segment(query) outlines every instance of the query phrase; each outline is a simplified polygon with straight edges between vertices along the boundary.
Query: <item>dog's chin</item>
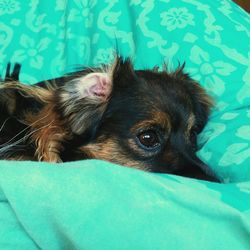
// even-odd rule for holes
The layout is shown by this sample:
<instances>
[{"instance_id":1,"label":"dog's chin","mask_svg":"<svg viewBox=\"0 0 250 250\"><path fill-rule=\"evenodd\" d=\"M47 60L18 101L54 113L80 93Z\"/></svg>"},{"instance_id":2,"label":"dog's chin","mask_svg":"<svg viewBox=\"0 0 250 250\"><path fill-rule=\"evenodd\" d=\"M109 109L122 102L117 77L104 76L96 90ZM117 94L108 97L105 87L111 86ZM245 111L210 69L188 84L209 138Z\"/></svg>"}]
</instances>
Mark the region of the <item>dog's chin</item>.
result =
<instances>
[{"instance_id":1,"label":"dog's chin","mask_svg":"<svg viewBox=\"0 0 250 250\"><path fill-rule=\"evenodd\" d=\"M180 168L176 170L174 174L186 177L191 178L208 181L215 182L220 182L220 181L205 163L200 160L197 156L194 156L194 160L190 161L188 161L184 159L180 159L178 164L178 168Z\"/></svg>"}]
</instances>

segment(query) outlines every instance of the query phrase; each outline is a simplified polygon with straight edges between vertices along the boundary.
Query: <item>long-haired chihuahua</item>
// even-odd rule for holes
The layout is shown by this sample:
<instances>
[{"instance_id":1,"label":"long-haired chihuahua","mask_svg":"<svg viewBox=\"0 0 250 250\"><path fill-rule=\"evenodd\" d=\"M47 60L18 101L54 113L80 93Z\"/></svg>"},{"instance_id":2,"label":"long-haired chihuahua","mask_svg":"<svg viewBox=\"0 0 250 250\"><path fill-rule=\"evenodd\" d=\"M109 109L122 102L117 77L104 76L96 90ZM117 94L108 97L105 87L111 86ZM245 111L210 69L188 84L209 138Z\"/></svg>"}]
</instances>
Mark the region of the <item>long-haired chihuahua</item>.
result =
<instances>
[{"instance_id":1,"label":"long-haired chihuahua","mask_svg":"<svg viewBox=\"0 0 250 250\"><path fill-rule=\"evenodd\" d=\"M56 162L61 162L85 159L101 159L126 166L154 172L162 172L214 181L218 180L205 164L196 156L197 146L197 136L203 129L207 121L212 105L211 99L202 87L185 73L182 66L172 72L155 68L151 70L135 70L130 60L117 57L113 65L90 69L86 69L70 75L30 85L21 84L18 79L20 65L16 64L12 75L8 64L5 80L0 86L0 159L25 160Z\"/></svg>"}]
</instances>

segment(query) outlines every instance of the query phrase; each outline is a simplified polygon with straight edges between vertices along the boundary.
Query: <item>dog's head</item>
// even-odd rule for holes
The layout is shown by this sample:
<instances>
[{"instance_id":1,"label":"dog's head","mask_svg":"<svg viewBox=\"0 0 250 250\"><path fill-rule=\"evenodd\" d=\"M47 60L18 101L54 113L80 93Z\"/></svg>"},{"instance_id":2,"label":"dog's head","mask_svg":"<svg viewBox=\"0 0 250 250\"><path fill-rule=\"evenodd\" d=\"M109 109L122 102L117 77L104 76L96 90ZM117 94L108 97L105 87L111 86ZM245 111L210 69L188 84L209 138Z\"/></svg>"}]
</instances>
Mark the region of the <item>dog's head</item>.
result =
<instances>
[{"instance_id":1,"label":"dog's head","mask_svg":"<svg viewBox=\"0 0 250 250\"><path fill-rule=\"evenodd\" d=\"M106 71L93 72L72 81L62 87L57 96L59 110L69 123L73 132L82 140L78 150L78 157L101 159L128 166L155 172L165 172L206 179L209 171L205 164L198 159L195 153L197 149L197 134L201 132L207 122L212 103L209 97L202 88L183 71L183 67L178 68L175 72L171 73L166 71L150 70L134 70L130 60L125 60L118 58L113 68Z\"/></svg>"}]
</instances>

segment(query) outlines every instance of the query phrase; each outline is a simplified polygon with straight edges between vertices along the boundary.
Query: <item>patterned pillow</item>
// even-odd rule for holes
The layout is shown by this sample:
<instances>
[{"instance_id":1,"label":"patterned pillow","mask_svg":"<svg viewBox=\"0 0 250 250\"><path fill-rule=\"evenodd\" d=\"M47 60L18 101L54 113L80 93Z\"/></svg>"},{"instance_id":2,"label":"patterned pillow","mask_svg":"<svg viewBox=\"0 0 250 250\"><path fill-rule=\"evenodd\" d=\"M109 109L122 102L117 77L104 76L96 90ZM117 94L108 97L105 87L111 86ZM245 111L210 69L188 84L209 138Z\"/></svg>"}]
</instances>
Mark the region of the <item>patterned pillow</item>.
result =
<instances>
[{"instance_id":1,"label":"patterned pillow","mask_svg":"<svg viewBox=\"0 0 250 250\"><path fill-rule=\"evenodd\" d=\"M157 1L145 0L115 1L80 0L64 1L60 0L43 2L34 0L30 1L0 0L0 72L4 72L7 62L19 62L23 65L22 69L21 80L28 83L33 83L42 79L55 77L72 70L77 66L84 65L95 65L111 61L114 55L113 50L117 49L121 54L133 57L136 67L151 67L167 62L170 68L174 68L180 62L186 62L186 70L206 88L216 101L217 105L205 130L200 137L201 150L198 155L212 167L225 182L250 180L250 82L250 38L250 16L230 0L161 0Z\"/></svg>"}]
</instances>

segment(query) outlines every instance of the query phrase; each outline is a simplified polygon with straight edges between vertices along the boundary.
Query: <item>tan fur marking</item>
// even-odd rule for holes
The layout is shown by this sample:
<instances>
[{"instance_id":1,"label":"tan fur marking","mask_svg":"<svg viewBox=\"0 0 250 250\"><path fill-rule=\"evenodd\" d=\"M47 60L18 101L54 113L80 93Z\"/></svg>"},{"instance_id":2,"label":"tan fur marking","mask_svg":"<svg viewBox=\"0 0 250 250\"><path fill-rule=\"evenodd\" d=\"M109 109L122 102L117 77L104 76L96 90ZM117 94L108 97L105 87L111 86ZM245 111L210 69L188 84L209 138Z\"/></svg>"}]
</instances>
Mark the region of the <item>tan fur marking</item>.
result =
<instances>
[{"instance_id":1,"label":"tan fur marking","mask_svg":"<svg viewBox=\"0 0 250 250\"><path fill-rule=\"evenodd\" d=\"M23 155L18 155L20 156L10 157L5 159L9 160L13 161L11 160L16 161L30 161L34 160L34 158L29 156Z\"/></svg>"},{"instance_id":2,"label":"tan fur marking","mask_svg":"<svg viewBox=\"0 0 250 250\"><path fill-rule=\"evenodd\" d=\"M139 130L145 128L145 129L149 128L153 126L158 126L162 128L169 133L171 130L171 124L170 119L166 113L158 111L154 111L156 112L152 112L152 118L149 120L145 120L141 121L133 126L132 130L131 128L132 133L136 133Z\"/></svg>"},{"instance_id":3,"label":"tan fur marking","mask_svg":"<svg viewBox=\"0 0 250 250\"><path fill-rule=\"evenodd\" d=\"M6 83L2 85L0 85L0 89L11 89L20 91L19 93L23 95L25 97L31 97L35 98L35 99L46 103L51 101L51 93L50 89L42 88L37 86L31 85L20 84L19 82L9 82L11 83Z\"/></svg>"},{"instance_id":4,"label":"tan fur marking","mask_svg":"<svg viewBox=\"0 0 250 250\"><path fill-rule=\"evenodd\" d=\"M195 118L194 114L192 114L188 117L187 124L187 130L185 132L185 136L187 141L189 141L190 133L195 123Z\"/></svg>"},{"instance_id":5,"label":"tan fur marking","mask_svg":"<svg viewBox=\"0 0 250 250\"><path fill-rule=\"evenodd\" d=\"M56 88L55 83L46 80L46 88L44 88L32 85L25 85L18 82L14 82L3 84L0 88L17 90L25 97L31 97L37 100L42 102L45 106L39 113L35 114L27 113L24 119L26 124L31 127L31 138L35 143L37 147L36 151L36 155L37 160L41 161L56 162L62 162L59 155L62 150L62 142L69 137L69 134L65 127L63 123L58 116L54 111L53 100L53 90Z\"/></svg>"},{"instance_id":6,"label":"tan fur marking","mask_svg":"<svg viewBox=\"0 0 250 250\"><path fill-rule=\"evenodd\" d=\"M104 160L129 167L135 168L147 171L149 170L149 167L144 164L140 161L134 161L130 160L128 156L124 154L120 148L120 146L118 142L113 138L109 138L104 141L96 143L92 143L86 146L81 147L80 150L81 151L85 154L87 154L89 158Z\"/></svg>"},{"instance_id":7,"label":"tan fur marking","mask_svg":"<svg viewBox=\"0 0 250 250\"><path fill-rule=\"evenodd\" d=\"M63 149L62 142L69 138L69 134L62 121L61 122L57 115L53 110L53 104L47 104L37 115L27 115L26 118L28 124L33 124L31 126L31 130L34 131L31 136L37 147L36 150L36 156L39 161L56 162L61 162L60 153Z\"/></svg>"}]
</instances>

